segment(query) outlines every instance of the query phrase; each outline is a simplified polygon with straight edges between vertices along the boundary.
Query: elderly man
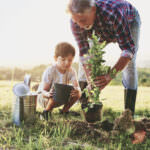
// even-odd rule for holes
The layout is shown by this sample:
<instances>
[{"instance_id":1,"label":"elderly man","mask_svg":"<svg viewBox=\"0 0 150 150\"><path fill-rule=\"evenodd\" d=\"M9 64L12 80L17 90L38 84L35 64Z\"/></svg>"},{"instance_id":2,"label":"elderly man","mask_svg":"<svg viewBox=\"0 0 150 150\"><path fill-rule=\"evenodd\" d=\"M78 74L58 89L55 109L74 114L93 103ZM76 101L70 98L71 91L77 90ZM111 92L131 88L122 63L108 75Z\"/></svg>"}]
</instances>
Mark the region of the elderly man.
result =
<instances>
[{"instance_id":1,"label":"elderly man","mask_svg":"<svg viewBox=\"0 0 150 150\"><path fill-rule=\"evenodd\" d=\"M140 26L140 19L137 9L128 2L124 0L70 0L68 6L68 10L71 15L71 28L74 36L77 42L80 52L80 59L83 65L87 77L87 79L89 75L84 64L86 61L83 56L88 53L89 45L88 40L91 36L93 31L95 31L95 34L100 38L100 42L105 41L108 43L113 42L117 42L121 50L121 54L117 61L112 70L115 69L117 73L123 70L123 77L122 82L125 89L124 91L125 109L129 108L132 112L134 114L136 98L138 77L137 78L136 61L136 56L138 49L138 45ZM102 76L97 77L95 82L96 86L101 90L112 80L111 75L107 74Z\"/></svg>"}]
</instances>

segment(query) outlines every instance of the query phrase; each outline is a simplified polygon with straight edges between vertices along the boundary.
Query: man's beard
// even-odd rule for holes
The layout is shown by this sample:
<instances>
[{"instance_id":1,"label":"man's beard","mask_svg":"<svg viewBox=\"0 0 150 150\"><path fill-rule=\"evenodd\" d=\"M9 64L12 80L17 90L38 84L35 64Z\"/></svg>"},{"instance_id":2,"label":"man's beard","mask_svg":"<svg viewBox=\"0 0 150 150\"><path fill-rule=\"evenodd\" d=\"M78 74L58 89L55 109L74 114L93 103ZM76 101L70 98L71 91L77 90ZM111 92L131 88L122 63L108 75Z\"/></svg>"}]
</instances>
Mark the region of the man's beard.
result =
<instances>
[{"instance_id":1,"label":"man's beard","mask_svg":"<svg viewBox=\"0 0 150 150\"><path fill-rule=\"evenodd\" d=\"M89 30L94 26L92 25L87 25L89 26L85 26L84 28L85 30Z\"/></svg>"}]
</instances>

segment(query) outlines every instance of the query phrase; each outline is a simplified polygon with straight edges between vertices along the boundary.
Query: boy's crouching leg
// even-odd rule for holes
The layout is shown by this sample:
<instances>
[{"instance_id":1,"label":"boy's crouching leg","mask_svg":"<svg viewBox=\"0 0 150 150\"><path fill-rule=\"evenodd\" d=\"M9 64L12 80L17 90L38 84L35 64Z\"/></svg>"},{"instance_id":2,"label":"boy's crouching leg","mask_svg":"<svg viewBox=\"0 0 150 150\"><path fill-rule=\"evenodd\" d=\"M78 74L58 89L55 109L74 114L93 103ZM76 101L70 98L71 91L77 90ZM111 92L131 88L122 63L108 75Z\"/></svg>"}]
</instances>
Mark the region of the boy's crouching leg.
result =
<instances>
[{"instance_id":1,"label":"boy's crouching leg","mask_svg":"<svg viewBox=\"0 0 150 150\"><path fill-rule=\"evenodd\" d=\"M63 113L68 112L70 108L78 99L77 98L74 98L70 99L70 101L66 104L65 104L62 111Z\"/></svg>"},{"instance_id":2,"label":"boy's crouching leg","mask_svg":"<svg viewBox=\"0 0 150 150\"><path fill-rule=\"evenodd\" d=\"M47 105L45 109L46 111L50 111L51 112L53 108L57 106L57 103L52 99L54 98L50 98L48 101Z\"/></svg>"},{"instance_id":3,"label":"boy's crouching leg","mask_svg":"<svg viewBox=\"0 0 150 150\"><path fill-rule=\"evenodd\" d=\"M46 106L45 109L44 109L42 114L45 120L48 120L49 116L48 118L49 115L51 119L51 116L52 118L51 113L54 107L57 107L58 104L51 98L50 99L49 98Z\"/></svg>"}]
</instances>

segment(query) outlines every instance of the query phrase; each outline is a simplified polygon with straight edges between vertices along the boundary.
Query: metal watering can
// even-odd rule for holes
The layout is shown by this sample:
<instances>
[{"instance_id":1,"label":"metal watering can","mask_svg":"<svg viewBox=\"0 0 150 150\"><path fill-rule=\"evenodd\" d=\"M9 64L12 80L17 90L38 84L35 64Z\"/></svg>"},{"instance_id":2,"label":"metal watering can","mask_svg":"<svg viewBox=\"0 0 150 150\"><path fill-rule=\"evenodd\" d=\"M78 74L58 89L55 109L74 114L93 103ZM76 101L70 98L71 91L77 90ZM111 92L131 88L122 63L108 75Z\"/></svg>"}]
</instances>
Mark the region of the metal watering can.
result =
<instances>
[{"instance_id":1,"label":"metal watering can","mask_svg":"<svg viewBox=\"0 0 150 150\"><path fill-rule=\"evenodd\" d=\"M23 83L19 83L15 85L14 85L13 89L14 97L12 111L12 115L13 123L19 126L20 126L22 122L27 123L31 123L35 121L36 119L36 111L37 97L37 93L35 92L30 92L30 77L29 75L25 75Z\"/></svg>"}]
</instances>

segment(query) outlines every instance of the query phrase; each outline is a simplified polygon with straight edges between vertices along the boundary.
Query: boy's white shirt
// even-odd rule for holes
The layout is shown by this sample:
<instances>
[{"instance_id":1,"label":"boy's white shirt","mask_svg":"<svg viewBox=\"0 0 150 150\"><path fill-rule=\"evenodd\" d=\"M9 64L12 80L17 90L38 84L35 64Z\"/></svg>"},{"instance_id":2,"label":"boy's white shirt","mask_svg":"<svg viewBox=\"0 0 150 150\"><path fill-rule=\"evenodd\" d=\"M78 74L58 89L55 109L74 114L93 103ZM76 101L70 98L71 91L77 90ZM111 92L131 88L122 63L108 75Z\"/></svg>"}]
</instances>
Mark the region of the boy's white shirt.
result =
<instances>
[{"instance_id":1,"label":"boy's white shirt","mask_svg":"<svg viewBox=\"0 0 150 150\"><path fill-rule=\"evenodd\" d=\"M77 81L78 83L77 76L76 72L72 67L63 74L59 72L56 66L56 64L53 65L47 68L44 72L42 76L42 81L38 89L38 91L42 91L41 92L43 91L43 87L44 83L47 83L51 85L51 86L50 90L53 87L54 83L69 84L73 86L74 86L73 83L75 81ZM80 90L80 87L76 87L74 88Z\"/></svg>"}]
</instances>

